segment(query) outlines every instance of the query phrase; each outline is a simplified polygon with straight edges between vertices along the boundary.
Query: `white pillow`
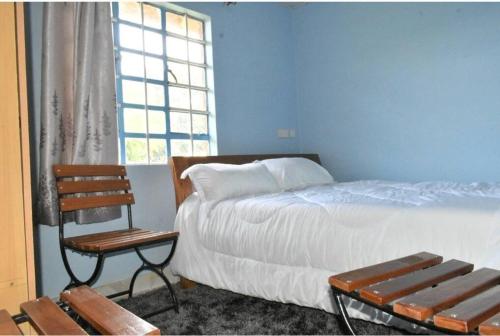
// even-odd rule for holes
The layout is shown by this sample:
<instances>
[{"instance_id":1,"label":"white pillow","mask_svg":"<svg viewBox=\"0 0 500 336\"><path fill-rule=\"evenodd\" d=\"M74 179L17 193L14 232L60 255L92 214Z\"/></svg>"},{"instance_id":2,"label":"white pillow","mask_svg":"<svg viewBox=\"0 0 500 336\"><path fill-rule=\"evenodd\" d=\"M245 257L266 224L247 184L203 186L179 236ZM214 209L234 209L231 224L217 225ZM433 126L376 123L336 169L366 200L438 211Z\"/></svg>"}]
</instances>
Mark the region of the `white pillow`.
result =
<instances>
[{"instance_id":1,"label":"white pillow","mask_svg":"<svg viewBox=\"0 0 500 336\"><path fill-rule=\"evenodd\" d=\"M214 163L193 165L184 171L181 175L182 179L189 177L195 189L198 193L202 201L219 201L227 198L250 195L279 192L280 190L279 186L271 174L262 163L257 162L239 165Z\"/></svg>"},{"instance_id":2,"label":"white pillow","mask_svg":"<svg viewBox=\"0 0 500 336\"><path fill-rule=\"evenodd\" d=\"M269 159L261 161L268 169L280 186L281 190L287 190L303 188L310 186L333 183L334 180L327 170L313 161L305 158L297 157L292 158L285 158Z\"/></svg>"}]
</instances>

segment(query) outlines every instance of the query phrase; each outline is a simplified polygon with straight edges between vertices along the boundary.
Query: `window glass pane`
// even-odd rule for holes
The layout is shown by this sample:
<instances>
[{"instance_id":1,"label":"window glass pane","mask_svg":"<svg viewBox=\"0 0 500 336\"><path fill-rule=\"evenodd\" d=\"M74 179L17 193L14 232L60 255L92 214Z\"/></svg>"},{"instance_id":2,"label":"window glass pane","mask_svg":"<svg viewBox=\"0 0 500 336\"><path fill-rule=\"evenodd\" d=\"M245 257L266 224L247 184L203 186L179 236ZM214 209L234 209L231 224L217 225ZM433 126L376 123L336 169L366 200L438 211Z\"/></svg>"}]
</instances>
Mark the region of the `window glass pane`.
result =
<instances>
[{"instance_id":1,"label":"window glass pane","mask_svg":"<svg viewBox=\"0 0 500 336\"><path fill-rule=\"evenodd\" d=\"M156 134L166 134L166 127L165 112L161 111L152 110L148 110L148 115L149 133Z\"/></svg>"},{"instance_id":2,"label":"window glass pane","mask_svg":"<svg viewBox=\"0 0 500 336\"><path fill-rule=\"evenodd\" d=\"M142 82L126 80L123 80L122 83L123 101L126 103L138 104L145 105L145 90L144 83Z\"/></svg>"},{"instance_id":3,"label":"window glass pane","mask_svg":"<svg viewBox=\"0 0 500 336\"><path fill-rule=\"evenodd\" d=\"M189 98L189 91L188 89L169 86L169 103L170 107L186 109L190 109Z\"/></svg>"},{"instance_id":4,"label":"window glass pane","mask_svg":"<svg viewBox=\"0 0 500 336\"><path fill-rule=\"evenodd\" d=\"M192 125L193 130L193 134L208 134L208 117L207 115L193 114L192 118L193 120L193 127Z\"/></svg>"},{"instance_id":5,"label":"window glass pane","mask_svg":"<svg viewBox=\"0 0 500 336\"><path fill-rule=\"evenodd\" d=\"M166 163L167 161L167 157L166 140L162 139L150 139L149 142L150 158L150 162L153 163Z\"/></svg>"},{"instance_id":6,"label":"window glass pane","mask_svg":"<svg viewBox=\"0 0 500 336\"><path fill-rule=\"evenodd\" d=\"M125 132L136 133L147 133L146 122L146 113L144 110L136 109L125 108L123 114L124 112L124 128Z\"/></svg>"},{"instance_id":7,"label":"window glass pane","mask_svg":"<svg viewBox=\"0 0 500 336\"><path fill-rule=\"evenodd\" d=\"M127 138L125 139L126 159L126 163L147 163L147 148L146 139Z\"/></svg>"},{"instance_id":8,"label":"window glass pane","mask_svg":"<svg viewBox=\"0 0 500 336\"><path fill-rule=\"evenodd\" d=\"M146 70L147 78L159 80L163 80L164 78L164 69L163 60L159 58L151 57L146 57Z\"/></svg>"},{"instance_id":9,"label":"window glass pane","mask_svg":"<svg viewBox=\"0 0 500 336\"><path fill-rule=\"evenodd\" d=\"M189 140L172 140L170 141L171 147L171 155L174 156L191 156L192 154L191 141Z\"/></svg>"},{"instance_id":10,"label":"window glass pane","mask_svg":"<svg viewBox=\"0 0 500 336\"><path fill-rule=\"evenodd\" d=\"M193 110L206 111L207 107L206 96L206 92L197 90L191 90L191 107Z\"/></svg>"},{"instance_id":11,"label":"window glass pane","mask_svg":"<svg viewBox=\"0 0 500 336\"><path fill-rule=\"evenodd\" d=\"M169 36L167 36L166 39L166 46L167 56L170 57L179 59L183 60L187 60L187 42L188 41Z\"/></svg>"},{"instance_id":12,"label":"window glass pane","mask_svg":"<svg viewBox=\"0 0 500 336\"><path fill-rule=\"evenodd\" d=\"M188 37L196 39L203 40L204 39L203 26L203 22L192 18L188 18Z\"/></svg>"},{"instance_id":13,"label":"window glass pane","mask_svg":"<svg viewBox=\"0 0 500 336\"><path fill-rule=\"evenodd\" d=\"M141 51L143 50L142 39L142 33L141 29L129 26L130 25L119 24L120 42L120 46Z\"/></svg>"},{"instance_id":14,"label":"window glass pane","mask_svg":"<svg viewBox=\"0 0 500 336\"><path fill-rule=\"evenodd\" d=\"M147 86L147 91L148 105L163 106L165 105L164 88L162 85L160 85L148 83Z\"/></svg>"},{"instance_id":15,"label":"window glass pane","mask_svg":"<svg viewBox=\"0 0 500 336\"><path fill-rule=\"evenodd\" d=\"M126 52L120 52L121 57L120 60L121 68L121 72L123 75L140 77L144 77L144 71L143 56L138 54Z\"/></svg>"},{"instance_id":16,"label":"window glass pane","mask_svg":"<svg viewBox=\"0 0 500 336\"><path fill-rule=\"evenodd\" d=\"M149 5L144 4L143 6L144 24L146 26L152 27L154 28L161 29L161 14L160 9Z\"/></svg>"},{"instance_id":17,"label":"window glass pane","mask_svg":"<svg viewBox=\"0 0 500 336\"><path fill-rule=\"evenodd\" d=\"M169 82L180 84L184 84L188 85L189 83L188 70L188 65L174 62L167 62L167 66L169 70L168 78Z\"/></svg>"},{"instance_id":18,"label":"window glass pane","mask_svg":"<svg viewBox=\"0 0 500 336\"><path fill-rule=\"evenodd\" d=\"M190 67L190 77L191 85L196 86L202 87L206 87L206 84L205 69L201 67L191 66Z\"/></svg>"},{"instance_id":19,"label":"window glass pane","mask_svg":"<svg viewBox=\"0 0 500 336\"><path fill-rule=\"evenodd\" d=\"M189 42L189 61L191 62L203 64L205 62L204 49L204 45L197 43L193 42Z\"/></svg>"},{"instance_id":20,"label":"window glass pane","mask_svg":"<svg viewBox=\"0 0 500 336\"><path fill-rule=\"evenodd\" d=\"M196 156L208 156L209 154L209 142L206 140L194 140L193 143L193 155Z\"/></svg>"},{"instance_id":21,"label":"window glass pane","mask_svg":"<svg viewBox=\"0 0 500 336\"><path fill-rule=\"evenodd\" d=\"M186 32L186 27L185 16L183 15L179 15L171 12L167 12L166 15L166 27L167 31L185 36Z\"/></svg>"},{"instance_id":22,"label":"window glass pane","mask_svg":"<svg viewBox=\"0 0 500 336\"><path fill-rule=\"evenodd\" d=\"M159 55L162 55L163 53L162 37L161 34L145 30L144 32L145 44L145 51L151 53Z\"/></svg>"},{"instance_id":23,"label":"window glass pane","mask_svg":"<svg viewBox=\"0 0 500 336\"><path fill-rule=\"evenodd\" d=\"M188 113L172 112L170 114L170 131L176 133L185 133L190 134L191 130L190 118L190 114Z\"/></svg>"},{"instance_id":24,"label":"window glass pane","mask_svg":"<svg viewBox=\"0 0 500 336\"><path fill-rule=\"evenodd\" d=\"M134 2L124 2L120 1L119 4L119 17L120 19L129 21L140 24L142 23L141 16L141 12L140 3Z\"/></svg>"}]
</instances>

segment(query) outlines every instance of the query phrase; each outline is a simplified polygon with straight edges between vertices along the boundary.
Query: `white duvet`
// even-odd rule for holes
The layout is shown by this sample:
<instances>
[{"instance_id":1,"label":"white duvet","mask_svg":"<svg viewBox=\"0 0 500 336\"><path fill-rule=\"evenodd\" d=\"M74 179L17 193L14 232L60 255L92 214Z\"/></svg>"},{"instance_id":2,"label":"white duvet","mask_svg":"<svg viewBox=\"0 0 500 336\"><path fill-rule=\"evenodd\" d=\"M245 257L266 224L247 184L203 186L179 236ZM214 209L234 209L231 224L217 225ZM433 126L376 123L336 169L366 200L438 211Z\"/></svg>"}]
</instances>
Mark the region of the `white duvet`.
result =
<instances>
[{"instance_id":1,"label":"white duvet","mask_svg":"<svg viewBox=\"0 0 500 336\"><path fill-rule=\"evenodd\" d=\"M320 186L289 192L231 199L216 203L201 203L194 193L180 206L175 225L180 231L178 246L172 264L174 272L200 283L249 295L333 311L327 278L333 274L423 251L441 255L446 259L455 258L474 263L476 268L485 267L500 268L500 184L485 183L465 184L438 182L429 182L412 184L381 181L361 181ZM384 314L379 314L359 303L351 302L349 310L354 316L386 323L390 319Z\"/></svg>"}]
</instances>

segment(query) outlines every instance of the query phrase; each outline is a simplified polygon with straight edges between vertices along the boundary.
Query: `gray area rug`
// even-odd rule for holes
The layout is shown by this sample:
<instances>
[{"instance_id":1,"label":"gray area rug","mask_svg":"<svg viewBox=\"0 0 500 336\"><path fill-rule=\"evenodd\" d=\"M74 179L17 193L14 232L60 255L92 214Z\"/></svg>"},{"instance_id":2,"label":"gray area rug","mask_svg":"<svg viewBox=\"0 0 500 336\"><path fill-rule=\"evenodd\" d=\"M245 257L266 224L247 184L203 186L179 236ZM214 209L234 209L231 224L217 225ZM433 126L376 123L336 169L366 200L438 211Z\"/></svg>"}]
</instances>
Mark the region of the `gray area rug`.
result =
<instances>
[{"instance_id":1,"label":"gray area rug","mask_svg":"<svg viewBox=\"0 0 500 336\"><path fill-rule=\"evenodd\" d=\"M192 289L182 289L178 285L174 286L180 305L180 310L178 314L173 310L151 317L148 321L161 329L162 334L306 334L342 334L341 330L334 315L317 309L307 308L291 304L284 304L238 294L232 292L200 285ZM125 299L118 302L122 306L138 315L157 309L167 303L172 303L166 289L158 289L130 299ZM402 331L376 324L360 320L353 320L354 326L359 334L369 335L382 334L402 334Z\"/></svg>"}]
</instances>

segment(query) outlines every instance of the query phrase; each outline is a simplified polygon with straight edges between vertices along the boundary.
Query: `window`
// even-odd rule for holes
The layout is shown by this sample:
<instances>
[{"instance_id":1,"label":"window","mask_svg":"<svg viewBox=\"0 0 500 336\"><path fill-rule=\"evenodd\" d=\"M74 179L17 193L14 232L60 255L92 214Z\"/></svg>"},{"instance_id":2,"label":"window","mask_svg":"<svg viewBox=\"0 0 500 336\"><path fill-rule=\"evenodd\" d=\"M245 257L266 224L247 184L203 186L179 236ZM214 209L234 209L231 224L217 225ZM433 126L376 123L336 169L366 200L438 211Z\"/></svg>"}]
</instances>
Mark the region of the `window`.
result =
<instances>
[{"instance_id":1,"label":"window","mask_svg":"<svg viewBox=\"0 0 500 336\"><path fill-rule=\"evenodd\" d=\"M173 10L152 4L131 2L112 2L114 40L116 63L117 104L119 120L120 154L121 162L127 164L166 164L168 156L204 156L210 153L210 133L209 126L214 115L213 86L210 82L211 72L207 33L207 19L193 16L181 10Z\"/></svg>"}]
</instances>

